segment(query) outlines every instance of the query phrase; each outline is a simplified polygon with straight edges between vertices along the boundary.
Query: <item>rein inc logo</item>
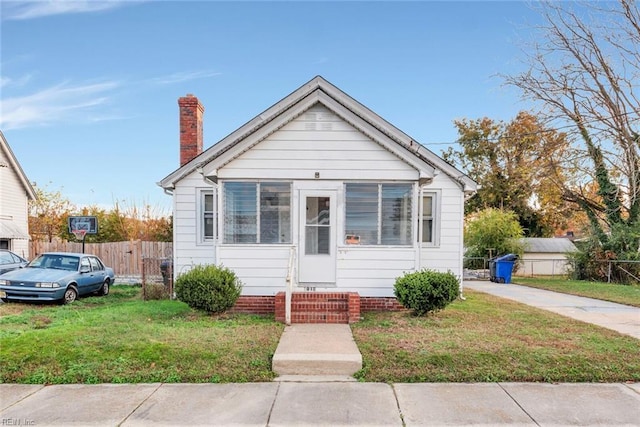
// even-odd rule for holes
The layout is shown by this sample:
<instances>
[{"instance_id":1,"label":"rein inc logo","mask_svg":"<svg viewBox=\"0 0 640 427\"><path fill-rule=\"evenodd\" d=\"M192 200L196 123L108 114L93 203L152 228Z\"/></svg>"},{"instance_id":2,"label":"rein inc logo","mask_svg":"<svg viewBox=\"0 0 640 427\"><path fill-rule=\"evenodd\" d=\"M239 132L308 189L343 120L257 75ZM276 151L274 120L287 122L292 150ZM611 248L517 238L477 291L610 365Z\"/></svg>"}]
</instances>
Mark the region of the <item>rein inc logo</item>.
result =
<instances>
[{"instance_id":1,"label":"rein inc logo","mask_svg":"<svg viewBox=\"0 0 640 427\"><path fill-rule=\"evenodd\" d=\"M35 426L36 422L33 420L25 418L24 419L16 418L2 418L4 419L0 419L0 426Z\"/></svg>"}]
</instances>

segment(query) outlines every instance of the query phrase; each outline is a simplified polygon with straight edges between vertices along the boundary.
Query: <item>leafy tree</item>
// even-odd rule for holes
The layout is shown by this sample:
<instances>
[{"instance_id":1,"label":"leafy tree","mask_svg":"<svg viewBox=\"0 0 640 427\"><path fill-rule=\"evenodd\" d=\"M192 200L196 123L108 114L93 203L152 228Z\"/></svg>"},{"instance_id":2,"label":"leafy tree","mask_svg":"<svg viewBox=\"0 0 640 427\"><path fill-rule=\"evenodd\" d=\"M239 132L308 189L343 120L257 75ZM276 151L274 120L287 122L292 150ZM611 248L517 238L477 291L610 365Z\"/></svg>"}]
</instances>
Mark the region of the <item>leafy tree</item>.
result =
<instances>
[{"instance_id":1,"label":"leafy tree","mask_svg":"<svg viewBox=\"0 0 640 427\"><path fill-rule=\"evenodd\" d=\"M567 142L564 134L544 128L536 116L526 112L520 112L510 123L485 118L474 120L462 119L454 122L458 130L460 150L449 149L444 155L446 160L457 165L480 185L479 191L466 203L465 209L468 214L489 207L509 210L514 212L526 234L533 236L550 236L556 229L567 227L567 218L571 217L570 206L562 200L557 183L563 183L571 170L562 169L557 163L556 159L565 155Z\"/></svg>"},{"instance_id":2,"label":"leafy tree","mask_svg":"<svg viewBox=\"0 0 640 427\"><path fill-rule=\"evenodd\" d=\"M468 216L465 221L464 238L467 257L476 257L481 258L504 254L511 253L521 256L523 252L522 244L519 239L523 236L523 231L518 221L516 214L512 212L491 208L486 209Z\"/></svg>"},{"instance_id":3,"label":"leafy tree","mask_svg":"<svg viewBox=\"0 0 640 427\"><path fill-rule=\"evenodd\" d=\"M28 206L28 215L29 229L32 240L46 240L51 242L55 236L67 235L67 217L74 211L75 207L60 191L49 191L47 187L41 188L34 181L33 186L36 196L36 200L30 200Z\"/></svg>"},{"instance_id":4,"label":"leafy tree","mask_svg":"<svg viewBox=\"0 0 640 427\"><path fill-rule=\"evenodd\" d=\"M564 127L573 143L573 155L563 160L579 170L579 179L561 186L562 197L580 208L588 218L594 244L589 245L590 255L608 254L608 258L631 259L637 255L640 244L640 170L640 26L640 11L635 1L621 0L615 2L541 2L536 4L545 20L525 62L527 69L521 73L504 77L507 83L521 89L524 97L541 105L539 116L547 123ZM595 192L589 189L595 184Z\"/></svg>"},{"instance_id":5,"label":"leafy tree","mask_svg":"<svg viewBox=\"0 0 640 427\"><path fill-rule=\"evenodd\" d=\"M91 216L96 216L98 223L98 234L86 236L85 241L90 243L117 242L131 240L158 241L172 241L172 217L159 216L147 205L144 210L139 210L135 206L122 208L116 201L114 208L107 210L95 206L85 207L76 215ZM64 238L73 239L73 235L67 234Z\"/></svg>"}]
</instances>

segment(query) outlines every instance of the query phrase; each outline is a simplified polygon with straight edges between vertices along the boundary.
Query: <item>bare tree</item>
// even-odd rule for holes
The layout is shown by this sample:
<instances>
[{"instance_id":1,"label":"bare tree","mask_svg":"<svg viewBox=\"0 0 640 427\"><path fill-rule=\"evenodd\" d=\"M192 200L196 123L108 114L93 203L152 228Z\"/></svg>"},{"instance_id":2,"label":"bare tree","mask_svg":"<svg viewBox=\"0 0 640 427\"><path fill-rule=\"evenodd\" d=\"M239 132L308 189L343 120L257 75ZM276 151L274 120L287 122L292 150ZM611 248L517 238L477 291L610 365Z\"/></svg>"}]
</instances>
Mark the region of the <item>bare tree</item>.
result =
<instances>
[{"instance_id":1,"label":"bare tree","mask_svg":"<svg viewBox=\"0 0 640 427\"><path fill-rule=\"evenodd\" d=\"M517 75L503 76L508 84L520 88L525 98L537 102L541 107L539 114L547 123L567 131L573 137L575 153L566 167L579 168L584 172L579 180L563 185L562 193L565 200L578 204L587 215L593 230L604 250L619 252L638 252L640 223L640 12L634 0L620 0L616 2L544 2L536 4L546 22L539 29L541 37L532 44L525 62L529 69ZM632 229L636 237L613 245L615 229L626 232Z\"/></svg>"}]
</instances>

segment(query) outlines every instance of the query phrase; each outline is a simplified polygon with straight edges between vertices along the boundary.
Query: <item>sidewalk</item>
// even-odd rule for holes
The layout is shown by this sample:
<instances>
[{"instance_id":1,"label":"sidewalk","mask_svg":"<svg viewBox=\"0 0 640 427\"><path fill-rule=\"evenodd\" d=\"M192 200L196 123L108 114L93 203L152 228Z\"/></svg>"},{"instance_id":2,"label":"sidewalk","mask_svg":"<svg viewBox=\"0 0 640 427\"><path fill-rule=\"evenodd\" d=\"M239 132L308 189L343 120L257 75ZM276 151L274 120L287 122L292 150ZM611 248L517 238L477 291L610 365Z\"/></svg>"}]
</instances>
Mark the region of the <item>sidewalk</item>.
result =
<instances>
[{"instance_id":1,"label":"sidewalk","mask_svg":"<svg viewBox=\"0 0 640 427\"><path fill-rule=\"evenodd\" d=\"M559 293L530 287L511 284L500 284L487 281L465 281L462 289L470 289L509 299L575 319L607 328L640 339L640 308L589 298Z\"/></svg>"},{"instance_id":2,"label":"sidewalk","mask_svg":"<svg viewBox=\"0 0 640 427\"><path fill-rule=\"evenodd\" d=\"M205 426L209 425L284 426L322 425L341 426L415 426L419 425L492 426L496 425L541 426L638 426L640 422L640 384L574 384L496 383L460 384L441 383L397 384L342 382L274 382L270 383L220 384L58 385L53 386L0 384L0 424L4 426L172 426L176 425Z\"/></svg>"}]
</instances>

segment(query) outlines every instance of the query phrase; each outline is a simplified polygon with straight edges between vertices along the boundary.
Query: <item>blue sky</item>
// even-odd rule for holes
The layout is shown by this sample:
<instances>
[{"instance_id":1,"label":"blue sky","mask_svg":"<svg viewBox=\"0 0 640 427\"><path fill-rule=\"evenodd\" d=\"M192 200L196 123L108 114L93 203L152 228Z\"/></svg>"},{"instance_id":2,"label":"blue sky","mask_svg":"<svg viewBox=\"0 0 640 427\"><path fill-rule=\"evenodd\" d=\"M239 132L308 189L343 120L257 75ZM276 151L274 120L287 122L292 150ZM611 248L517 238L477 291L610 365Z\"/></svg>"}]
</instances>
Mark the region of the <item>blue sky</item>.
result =
<instances>
[{"instance_id":1,"label":"blue sky","mask_svg":"<svg viewBox=\"0 0 640 427\"><path fill-rule=\"evenodd\" d=\"M205 105L204 126L205 149L319 74L438 154L457 139L454 119L486 117L509 120L528 105L519 102L519 92L505 87L495 73L510 73L522 69L522 42L531 39L531 27L540 20L527 2L362 2L72 1L7 1L0 2L1 24L0 91L0 126L29 179L51 191L60 191L76 205L111 208L116 202L130 206L150 205L155 211L170 213L171 199L155 184L178 167L178 98L191 92Z\"/></svg>"}]
</instances>

